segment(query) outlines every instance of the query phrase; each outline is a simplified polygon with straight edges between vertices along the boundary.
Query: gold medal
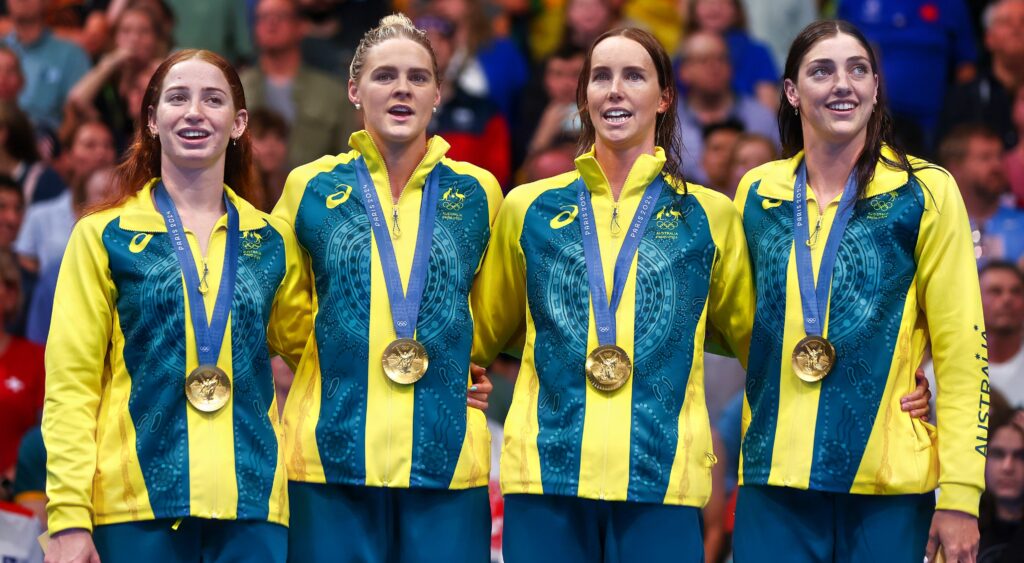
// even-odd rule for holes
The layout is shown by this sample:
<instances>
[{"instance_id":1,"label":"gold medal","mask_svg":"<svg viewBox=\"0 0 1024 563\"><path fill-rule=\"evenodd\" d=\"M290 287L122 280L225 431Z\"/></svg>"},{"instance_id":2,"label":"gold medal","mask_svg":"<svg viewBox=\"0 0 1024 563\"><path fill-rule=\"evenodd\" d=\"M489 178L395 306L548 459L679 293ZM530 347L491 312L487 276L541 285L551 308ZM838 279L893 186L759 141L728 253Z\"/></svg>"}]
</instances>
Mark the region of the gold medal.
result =
<instances>
[{"instance_id":1,"label":"gold medal","mask_svg":"<svg viewBox=\"0 0 1024 563\"><path fill-rule=\"evenodd\" d=\"M231 384L226 373L215 365L205 364L199 366L188 375L185 385L185 393L190 404L198 410L208 413L216 412L225 406L231 395Z\"/></svg>"},{"instance_id":2,"label":"gold medal","mask_svg":"<svg viewBox=\"0 0 1024 563\"><path fill-rule=\"evenodd\" d=\"M586 376L591 385L602 391L613 391L623 386L630 376L632 369L632 363L627 353L621 348L612 344L596 347L587 357L585 367Z\"/></svg>"},{"instance_id":3,"label":"gold medal","mask_svg":"<svg viewBox=\"0 0 1024 563\"><path fill-rule=\"evenodd\" d=\"M792 363L795 374L802 380L811 383L820 381L826 377L836 362L836 351L832 344L822 336L807 336L798 342L793 352Z\"/></svg>"},{"instance_id":4,"label":"gold medal","mask_svg":"<svg viewBox=\"0 0 1024 563\"><path fill-rule=\"evenodd\" d=\"M400 338L388 345L384 351L382 357L383 369L388 378L396 383L405 385L414 383L423 377L428 368L429 362L429 356L423 345L411 338Z\"/></svg>"}]
</instances>

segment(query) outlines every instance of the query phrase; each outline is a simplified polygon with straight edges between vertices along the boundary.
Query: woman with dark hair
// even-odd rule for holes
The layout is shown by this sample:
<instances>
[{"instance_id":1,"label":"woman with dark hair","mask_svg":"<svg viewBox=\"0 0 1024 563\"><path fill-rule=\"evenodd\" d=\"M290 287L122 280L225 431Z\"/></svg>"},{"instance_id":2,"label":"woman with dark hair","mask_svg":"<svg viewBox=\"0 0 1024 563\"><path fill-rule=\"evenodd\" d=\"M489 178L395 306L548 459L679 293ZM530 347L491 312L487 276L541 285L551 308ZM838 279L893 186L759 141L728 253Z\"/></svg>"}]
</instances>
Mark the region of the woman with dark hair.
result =
<instances>
[{"instance_id":1,"label":"woman with dark hair","mask_svg":"<svg viewBox=\"0 0 1024 563\"><path fill-rule=\"evenodd\" d=\"M983 563L1017 563L1024 557L1024 428L1013 419L1023 411L1014 411L998 391L993 390L986 465L985 470L986 490L981 499L979 516L980 544L978 562Z\"/></svg>"},{"instance_id":2,"label":"woman with dark hair","mask_svg":"<svg viewBox=\"0 0 1024 563\"><path fill-rule=\"evenodd\" d=\"M350 136L350 152L323 157L293 170L273 214L295 227L303 266L313 277L314 330L294 378L284 412L291 513L289 559L295 561L405 561L486 562L490 552L489 472L490 440L484 413L490 382L476 381L484 370L469 367L475 317L468 299L503 195L492 173L446 156L450 145L440 136L427 137L427 127L440 101L439 65L426 35L402 14L388 16L362 37L351 62L348 98L363 114L365 129Z\"/></svg>"},{"instance_id":3,"label":"woman with dark hair","mask_svg":"<svg viewBox=\"0 0 1024 563\"><path fill-rule=\"evenodd\" d=\"M34 132L28 117L13 103L0 102L0 173L14 178L21 187L26 206L57 197L67 188L58 173L41 160Z\"/></svg>"},{"instance_id":4,"label":"woman with dark hair","mask_svg":"<svg viewBox=\"0 0 1024 563\"><path fill-rule=\"evenodd\" d=\"M874 53L858 29L843 21L821 21L808 26L796 38L787 57L779 121L785 159L758 166L743 178L736 197L750 249L757 294L747 376L739 490L735 530L735 555L738 562L781 558L790 561L920 561L925 552L931 560L941 544L948 561L974 561L978 541L977 514L982 485L989 386L980 293L966 211L955 182L944 170L906 154L892 143L892 127ZM905 400L899 396L915 387L915 373L930 342L938 384L937 428L920 419L901 415Z\"/></svg>"},{"instance_id":5,"label":"woman with dark hair","mask_svg":"<svg viewBox=\"0 0 1024 563\"><path fill-rule=\"evenodd\" d=\"M148 123L139 130L125 162L115 171L115 196L76 224L61 265L48 344L46 395L42 427L47 449L47 487L50 539L47 562L136 561L142 556L169 561L285 561L287 549L287 481L269 355L280 354L295 366L310 330L308 280L298 262L298 248L290 226L255 209L244 198L255 185L245 98L237 74L223 58L209 51L183 50L163 61L150 81L141 104Z\"/></svg>"},{"instance_id":6,"label":"woman with dark hair","mask_svg":"<svg viewBox=\"0 0 1024 563\"><path fill-rule=\"evenodd\" d=\"M753 293L747 251L739 216L726 197L705 187L685 183L680 169L672 66L666 52L649 32L627 27L600 35L588 52L576 91L586 152L576 160L576 170L513 189L499 213L473 297L477 326L474 359L486 365L502 350L522 348L522 363L505 429L501 474L504 496L504 556L506 561L703 561L700 510L709 497L714 454L703 388L703 355L705 336L746 360Z\"/></svg>"}]
</instances>

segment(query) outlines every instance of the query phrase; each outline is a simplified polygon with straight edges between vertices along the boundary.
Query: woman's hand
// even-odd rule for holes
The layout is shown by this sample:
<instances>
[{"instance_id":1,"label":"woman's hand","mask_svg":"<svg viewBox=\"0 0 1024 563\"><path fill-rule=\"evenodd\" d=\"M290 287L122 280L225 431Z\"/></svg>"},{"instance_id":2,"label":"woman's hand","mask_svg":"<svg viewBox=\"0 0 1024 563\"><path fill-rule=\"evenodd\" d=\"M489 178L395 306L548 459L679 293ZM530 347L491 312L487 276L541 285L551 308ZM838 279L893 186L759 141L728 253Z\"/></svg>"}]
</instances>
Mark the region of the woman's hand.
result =
<instances>
[{"instance_id":1,"label":"woman's hand","mask_svg":"<svg viewBox=\"0 0 1024 563\"><path fill-rule=\"evenodd\" d=\"M928 423L930 415L930 402L932 394L929 388L929 382L922 369L919 368L915 374L915 378L917 385L913 392L901 398L901 407L904 412L908 412L911 417L920 419Z\"/></svg>"},{"instance_id":2,"label":"woman's hand","mask_svg":"<svg viewBox=\"0 0 1024 563\"><path fill-rule=\"evenodd\" d=\"M44 563L101 563L90 532L83 529L68 529L57 533L50 537L47 548Z\"/></svg>"},{"instance_id":3,"label":"woman's hand","mask_svg":"<svg viewBox=\"0 0 1024 563\"><path fill-rule=\"evenodd\" d=\"M493 388L486 369L471 362L470 367L471 378L473 385L468 388L467 395L467 405L474 408L484 411L488 408L488 401L489 395Z\"/></svg>"}]
</instances>

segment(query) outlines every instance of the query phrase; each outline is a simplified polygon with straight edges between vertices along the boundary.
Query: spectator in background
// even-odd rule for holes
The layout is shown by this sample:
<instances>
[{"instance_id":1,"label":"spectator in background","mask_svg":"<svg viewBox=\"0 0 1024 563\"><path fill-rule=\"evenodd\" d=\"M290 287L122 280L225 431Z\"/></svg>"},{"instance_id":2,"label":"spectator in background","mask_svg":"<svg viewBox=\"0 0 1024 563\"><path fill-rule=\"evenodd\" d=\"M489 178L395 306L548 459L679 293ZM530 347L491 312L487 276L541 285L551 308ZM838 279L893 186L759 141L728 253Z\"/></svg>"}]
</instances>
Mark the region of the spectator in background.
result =
<instances>
[{"instance_id":1,"label":"spectator in background","mask_svg":"<svg viewBox=\"0 0 1024 563\"><path fill-rule=\"evenodd\" d=\"M18 54L25 79L25 86L20 95L19 104L36 125L55 131L60 127L65 100L71 89L89 69L90 63L84 51L75 44L55 37L45 24L44 15L47 0L7 0L8 9L13 25L13 30L5 39L6 44Z\"/></svg>"},{"instance_id":2,"label":"spectator in background","mask_svg":"<svg viewBox=\"0 0 1024 563\"><path fill-rule=\"evenodd\" d=\"M1013 148L1007 151L1004 160L1004 166L1009 185L1017 208L1024 208L1024 142L1018 142ZM1024 85L1016 88L1011 114L1016 133L1018 139L1024 139Z\"/></svg>"},{"instance_id":3,"label":"spectator in background","mask_svg":"<svg viewBox=\"0 0 1024 563\"><path fill-rule=\"evenodd\" d=\"M426 3L429 13L435 14L453 23L455 30L451 39L452 51L447 69L443 73L443 82L452 84L458 89L476 97L486 97L491 101L507 122L515 116L519 93L526 84L529 70L526 59L512 40L506 37L495 37L483 8L483 0L430 0Z\"/></svg>"},{"instance_id":4,"label":"spectator in background","mask_svg":"<svg viewBox=\"0 0 1024 563\"><path fill-rule=\"evenodd\" d=\"M991 56L991 69L980 73L971 81L954 87L946 97L940 129L943 139L958 124L974 122L984 123L997 132L1005 147L1009 148L1017 144L1018 138L1012 115L1013 92L1024 83L1024 0L998 0L985 10L983 21L985 28L984 44ZM923 67L926 63L918 61L914 65ZM917 87L913 92L919 95L921 90Z\"/></svg>"},{"instance_id":5,"label":"spectator in background","mask_svg":"<svg viewBox=\"0 0 1024 563\"><path fill-rule=\"evenodd\" d=\"M299 0L299 11L305 25L305 34L301 44L302 58L305 64L320 71L331 75L345 82L348 78L349 64L354 54L356 45L366 30L375 26L380 19L393 11L389 0ZM254 4L258 1L248 0Z\"/></svg>"},{"instance_id":6,"label":"spectator in background","mask_svg":"<svg viewBox=\"0 0 1024 563\"><path fill-rule=\"evenodd\" d=\"M65 184L58 173L41 161L32 126L27 115L12 104L0 102L0 173L14 178L21 187L25 202L31 204L57 197L66 190Z\"/></svg>"},{"instance_id":7,"label":"spectator in background","mask_svg":"<svg viewBox=\"0 0 1024 563\"><path fill-rule=\"evenodd\" d=\"M6 321L14 317L21 305L20 282L21 276L12 255L0 253L0 314L5 322L0 322L0 430L0 475L8 478L13 476L19 443L25 432L39 423L44 391L44 364L42 348L23 339L9 334L4 328Z\"/></svg>"},{"instance_id":8,"label":"spectator in background","mask_svg":"<svg viewBox=\"0 0 1024 563\"><path fill-rule=\"evenodd\" d=\"M345 85L331 76L306 66L302 61L300 46L302 31L295 0L260 0L256 8L255 38L259 51L258 66L249 68L240 74L249 108L253 110L268 108L282 116L293 133L288 155L288 167L293 168L327 154L336 154L342 151L349 135L360 127L358 118L351 105L345 102Z\"/></svg>"},{"instance_id":9,"label":"spectator in background","mask_svg":"<svg viewBox=\"0 0 1024 563\"><path fill-rule=\"evenodd\" d=\"M24 213L24 201L21 189L15 180L7 176L0 176L0 254L15 257L13 246L21 227ZM7 332L19 337L25 335L26 315L26 310L23 306L13 315L6 318L4 322ZM36 279L35 275L19 267L21 274L21 281L20 285L22 300L26 302L30 299L34 288Z\"/></svg>"},{"instance_id":10,"label":"spectator in background","mask_svg":"<svg viewBox=\"0 0 1024 563\"><path fill-rule=\"evenodd\" d=\"M769 137L777 144L779 137L775 118L770 111L751 97L736 93L731 87L732 70L725 40L718 34L699 30L686 38L681 47L681 62L678 68L678 78L686 89L677 106L678 120L682 145L683 172L689 180L702 184L708 183L707 173L700 165L703 152L702 132L706 127L727 121L734 121L742 124L745 131L756 133Z\"/></svg>"},{"instance_id":11,"label":"spectator in background","mask_svg":"<svg viewBox=\"0 0 1024 563\"><path fill-rule=\"evenodd\" d=\"M562 143L545 148L533 154L526 160L523 167L524 183L532 182L574 170L574 162L576 154L575 143Z\"/></svg>"},{"instance_id":12,"label":"spectator in background","mask_svg":"<svg viewBox=\"0 0 1024 563\"><path fill-rule=\"evenodd\" d=\"M439 135L449 143L448 158L467 162L479 166L492 173L506 191L509 187L511 176L511 141L508 123L490 97L469 91L461 79L443 80L440 89L440 104L427 130L428 135ZM450 76L451 65L457 64L458 47L455 41L457 29L453 21L442 15L426 15L416 19L416 27L425 31L435 54L439 71L442 76Z\"/></svg>"},{"instance_id":13,"label":"spectator in background","mask_svg":"<svg viewBox=\"0 0 1024 563\"><path fill-rule=\"evenodd\" d=\"M1014 409L1024 408L1024 338L1024 274L1010 262L993 261L984 265L980 272L980 282L983 310L987 334L989 369L989 379L992 387L1002 392Z\"/></svg>"},{"instance_id":14,"label":"spectator in background","mask_svg":"<svg viewBox=\"0 0 1024 563\"><path fill-rule=\"evenodd\" d=\"M750 133L743 133L736 141L729 159L729 169L730 179L727 184L728 188L723 190L723 193L731 198L735 196L735 191L743 176L750 170L760 165L777 159L779 155L773 142L768 138L761 135Z\"/></svg>"},{"instance_id":15,"label":"spectator in background","mask_svg":"<svg viewBox=\"0 0 1024 563\"><path fill-rule=\"evenodd\" d=\"M17 104L18 97L25 84L24 75L22 71L18 56L11 48L4 45L0 45L0 102L6 103Z\"/></svg>"},{"instance_id":16,"label":"spectator in background","mask_svg":"<svg viewBox=\"0 0 1024 563\"><path fill-rule=\"evenodd\" d=\"M879 74L886 76L886 89L898 139L911 154L929 155L936 139L936 128L943 105L943 95L950 87L949 71L952 67L957 82L967 82L973 78L978 54L968 12L963 0L903 0L884 2L877 0L839 0L837 16L856 25L872 43L880 59L882 68Z\"/></svg>"},{"instance_id":17,"label":"spectator in background","mask_svg":"<svg viewBox=\"0 0 1024 563\"><path fill-rule=\"evenodd\" d=\"M15 473L13 481L13 499L15 503L29 510L41 524L42 530L46 530L47 521L45 507L47 499L45 492L46 473L45 469L46 459L46 453L39 424L23 433L20 446L17 451L17 459Z\"/></svg>"},{"instance_id":18,"label":"spectator in background","mask_svg":"<svg viewBox=\"0 0 1024 563\"><path fill-rule=\"evenodd\" d=\"M24 224L14 245L21 266L31 272L41 275L58 266L74 225L86 208L86 180L94 171L113 165L115 160L112 138L106 126L98 121L81 125L71 139L71 144L67 149L68 167L72 181L69 189L55 199L29 206L25 216Z\"/></svg>"},{"instance_id":19,"label":"spectator in background","mask_svg":"<svg viewBox=\"0 0 1024 563\"><path fill-rule=\"evenodd\" d=\"M992 394L986 465L985 469L986 489L981 498L979 517L979 530L981 534L978 556L978 563L999 563L1020 562L1024 556L1024 429L1014 422L1012 414L997 407L997 393Z\"/></svg>"},{"instance_id":20,"label":"spectator in background","mask_svg":"<svg viewBox=\"0 0 1024 563\"><path fill-rule=\"evenodd\" d=\"M173 31L174 48L180 49L196 48L213 51L228 59L231 63L237 65L252 58L253 50L245 4L244 0L163 0L171 8L176 24Z\"/></svg>"},{"instance_id":21,"label":"spectator in background","mask_svg":"<svg viewBox=\"0 0 1024 563\"><path fill-rule=\"evenodd\" d=\"M522 96L517 119L513 126L513 168L517 168L529 155L565 140L575 142L579 137L582 126L576 105L576 86L583 64L584 52L570 46L558 50L544 62L540 80L529 89L531 95Z\"/></svg>"},{"instance_id":22,"label":"spectator in background","mask_svg":"<svg viewBox=\"0 0 1024 563\"><path fill-rule=\"evenodd\" d=\"M569 48L586 51L597 37L619 24L619 0L563 0L559 2L544 3L535 9L531 19L528 43L534 60L542 60L560 48Z\"/></svg>"},{"instance_id":23,"label":"spectator in background","mask_svg":"<svg viewBox=\"0 0 1024 563\"><path fill-rule=\"evenodd\" d=\"M114 136L118 154L126 150L133 138L136 125L129 107L131 92L137 83L148 81L156 64L163 59L168 50L170 25L156 7L146 1L129 7L122 11L114 24L113 45L111 50L102 56L98 62L70 91L67 102L69 113L79 120L101 119L110 126Z\"/></svg>"},{"instance_id":24,"label":"spectator in background","mask_svg":"<svg viewBox=\"0 0 1024 563\"><path fill-rule=\"evenodd\" d=\"M62 143L64 149L61 155L60 169L68 186L72 186L83 181L96 170L113 165L117 157L113 135L110 128L102 121L94 119L78 123L72 128L65 127L65 133Z\"/></svg>"},{"instance_id":25,"label":"spectator in background","mask_svg":"<svg viewBox=\"0 0 1024 563\"><path fill-rule=\"evenodd\" d=\"M257 207L269 213L281 195L289 169L288 158L289 126L282 116L268 109L258 109L249 113L248 130L252 136L253 154L261 185L261 202L251 202Z\"/></svg>"},{"instance_id":26,"label":"spectator in background","mask_svg":"<svg viewBox=\"0 0 1024 563\"><path fill-rule=\"evenodd\" d=\"M26 302L25 338L37 344L45 345L49 331L53 303L63 250L67 243L67 239L61 240L58 235L46 241L56 257L47 260L47 265L41 268L33 292ZM72 191L82 201L74 207L76 215L75 221L90 209L107 200L110 195L114 179L111 168L107 166L96 170L72 185ZM60 210L54 210L55 220L64 221ZM61 255L55 255L59 246ZM62 226L58 226L58 231L63 232Z\"/></svg>"},{"instance_id":27,"label":"spectator in background","mask_svg":"<svg viewBox=\"0 0 1024 563\"><path fill-rule=\"evenodd\" d=\"M732 70L731 81L732 90L741 96L751 96L773 112L779 105L779 71L769 50L765 45L751 38L746 30L746 20L742 4L737 0L690 0L689 28L691 34L700 31L715 33L721 35L726 42L729 61Z\"/></svg>"},{"instance_id":28,"label":"spectator in background","mask_svg":"<svg viewBox=\"0 0 1024 563\"><path fill-rule=\"evenodd\" d=\"M725 120L727 121L712 124L704 128L702 135L703 147L701 166L707 177L707 186L723 193L730 189L728 185L730 178L729 159L736 141L743 132L743 125L735 120ZM732 185L731 190L735 191L736 186Z\"/></svg>"},{"instance_id":29,"label":"spectator in background","mask_svg":"<svg viewBox=\"0 0 1024 563\"><path fill-rule=\"evenodd\" d=\"M764 0L743 0L748 30L751 35L764 43L770 50L777 68L783 68L789 48L799 31L819 17L818 0L773 0L769 2Z\"/></svg>"},{"instance_id":30,"label":"spectator in background","mask_svg":"<svg viewBox=\"0 0 1024 563\"><path fill-rule=\"evenodd\" d=\"M1024 211L1019 210L1006 203L1009 188L1003 168L1004 149L998 134L982 124L964 124L954 128L939 146L939 161L954 177L962 195L974 234L976 256L979 260L1002 259L1017 262L1024 258Z\"/></svg>"}]
</instances>

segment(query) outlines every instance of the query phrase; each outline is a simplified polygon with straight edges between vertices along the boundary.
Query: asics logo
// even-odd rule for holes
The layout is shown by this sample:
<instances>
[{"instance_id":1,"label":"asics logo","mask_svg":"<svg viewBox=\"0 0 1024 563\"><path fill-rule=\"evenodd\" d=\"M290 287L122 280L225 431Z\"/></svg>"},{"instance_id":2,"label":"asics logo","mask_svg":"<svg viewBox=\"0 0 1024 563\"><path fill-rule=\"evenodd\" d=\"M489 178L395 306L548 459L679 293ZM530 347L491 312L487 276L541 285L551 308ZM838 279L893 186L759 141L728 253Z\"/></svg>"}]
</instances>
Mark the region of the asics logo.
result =
<instances>
[{"instance_id":1,"label":"asics logo","mask_svg":"<svg viewBox=\"0 0 1024 563\"><path fill-rule=\"evenodd\" d=\"M560 229L572 223L578 214L578 206L574 205L566 205L561 207L562 211L550 220L550 225L552 229Z\"/></svg>"},{"instance_id":2,"label":"asics logo","mask_svg":"<svg viewBox=\"0 0 1024 563\"><path fill-rule=\"evenodd\" d=\"M351 186L344 184L337 184L334 189L344 188L339 191L330 195L326 199L326 205L328 209L332 209L346 202L349 198L353 189Z\"/></svg>"},{"instance_id":3,"label":"asics logo","mask_svg":"<svg viewBox=\"0 0 1024 563\"><path fill-rule=\"evenodd\" d=\"M142 233L138 233L130 239L129 247L129 251L136 254L143 251L153 237L153 234Z\"/></svg>"}]
</instances>

